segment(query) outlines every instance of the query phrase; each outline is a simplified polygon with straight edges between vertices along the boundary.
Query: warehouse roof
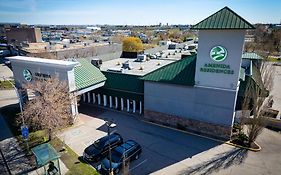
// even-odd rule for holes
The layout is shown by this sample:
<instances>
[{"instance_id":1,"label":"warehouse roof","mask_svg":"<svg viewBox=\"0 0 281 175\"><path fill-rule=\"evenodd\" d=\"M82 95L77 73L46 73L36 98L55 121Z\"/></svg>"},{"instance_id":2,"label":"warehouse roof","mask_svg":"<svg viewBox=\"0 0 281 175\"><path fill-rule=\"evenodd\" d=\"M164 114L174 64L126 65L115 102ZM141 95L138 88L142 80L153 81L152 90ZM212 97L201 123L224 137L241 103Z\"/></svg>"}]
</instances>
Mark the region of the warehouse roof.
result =
<instances>
[{"instance_id":1,"label":"warehouse roof","mask_svg":"<svg viewBox=\"0 0 281 175\"><path fill-rule=\"evenodd\" d=\"M253 25L241 17L229 8L227 6L222 9L205 19L193 26L192 29L202 29L206 30L211 29L254 29Z\"/></svg>"},{"instance_id":2,"label":"warehouse roof","mask_svg":"<svg viewBox=\"0 0 281 175\"><path fill-rule=\"evenodd\" d=\"M251 59L254 60L252 59L258 60L262 60L263 58L256 53L254 52L244 52L242 55L242 59Z\"/></svg>"},{"instance_id":3,"label":"warehouse roof","mask_svg":"<svg viewBox=\"0 0 281 175\"><path fill-rule=\"evenodd\" d=\"M98 68L93 65L85 59L80 59L77 61L81 64L80 65L75 67L74 69L75 79L75 83L77 90L80 90L88 87L105 81L106 79L106 78Z\"/></svg>"},{"instance_id":4,"label":"warehouse roof","mask_svg":"<svg viewBox=\"0 0 281 175\"><path fill-rule=\"evenodd\" d=\"M142 78L140 79L147 81L151 81L165 83L183 85L189 86L193 86L195 82L194 81L195 75L196 59L197 55L192 55L183 59L170 64L156 70L146 75Z\"/></svg>"}]
</instances>

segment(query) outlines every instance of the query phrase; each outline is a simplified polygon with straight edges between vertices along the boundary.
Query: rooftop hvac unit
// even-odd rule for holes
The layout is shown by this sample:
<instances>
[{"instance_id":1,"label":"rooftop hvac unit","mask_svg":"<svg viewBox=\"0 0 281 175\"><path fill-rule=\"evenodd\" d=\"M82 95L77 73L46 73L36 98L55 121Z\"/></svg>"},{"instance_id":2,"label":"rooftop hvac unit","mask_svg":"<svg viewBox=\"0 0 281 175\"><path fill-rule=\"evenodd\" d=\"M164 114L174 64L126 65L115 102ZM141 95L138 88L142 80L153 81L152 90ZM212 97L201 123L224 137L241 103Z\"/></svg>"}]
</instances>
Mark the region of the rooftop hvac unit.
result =
<instances>
[{"instance_id":1,"label":"rooftop hvac unit","mask_svg":"<svg viewBox=\"0 0 281 175\"><path fill-rule=\"evenodd\" d=\"M92 59L91 62L91 64L97 67L97 68L101 68L100 67L102 63L102 60L100 59Z\"/></svg>"},{"instance_id":2,"label":"rooftop hvac unit","mask_svg":"<svg viewBox=\"0 0 281 175\"><path fill-rule=\"evenodd\" d=\"M169 44L168 46L168 50L169 49L173 50L176 49L176 44Z\"/></svg>"},{"instance_id":3,"label":"rooftop hvac unit","mask_svg":"<svg viewBox=\"0 0 281 175\"><path fill-rule=\"evenodd\" d=\"M122 68L131 70L132 68L131 66L130 68L129 60L128 60L123 63L122 64Z\"/></svg>"},{"instance_id":4,"label":"rooftop hvac unit","mask_svg":"<svg viewBox=\"0 0 281 175\"><path fill-rule=\"evenodd\" d=\"M136 60L134 61L138 62L142 62L146 60L146 55L142 54L140 55L138 55Z\"/></svg>"}]
</instances>

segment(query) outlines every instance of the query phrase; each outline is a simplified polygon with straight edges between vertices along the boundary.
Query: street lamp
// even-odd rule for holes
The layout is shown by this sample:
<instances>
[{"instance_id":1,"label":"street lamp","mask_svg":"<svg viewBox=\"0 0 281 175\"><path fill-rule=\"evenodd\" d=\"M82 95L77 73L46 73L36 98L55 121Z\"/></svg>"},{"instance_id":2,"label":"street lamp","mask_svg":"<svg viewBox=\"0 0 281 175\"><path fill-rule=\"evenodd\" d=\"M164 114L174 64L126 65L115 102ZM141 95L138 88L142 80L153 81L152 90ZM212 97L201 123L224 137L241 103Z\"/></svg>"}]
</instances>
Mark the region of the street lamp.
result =
<instances>
[{"instance_id":1,"label":"street lamp","mask_svg":"<svg viewBox=\"0 0 281 175\"><path fill-rule=\"evenodd\" d=\"M107 131L109 144L109 167L110 165L109 170L109 175L113 175L112 166L111 150L110 137L110 128L113 128L117 126L114 122L113 124L113 121L107 120L106 123L107 127Z\"/></svg>"},{"instance_id":2,"label":"street lamp","mask_svg":"<svg viewBox=\"0 0 281 175\"><path fill-rule=\"evenodd\" d=\"M21 128L22 134L26 143L27 149L28 152L29 150L29 146L28 141L27 137L28 139L28 135L29 133L28 128L25 124L24 117L21 115L22 120L22 124ZM8 79L6 79L3 75L3 80L6 81L7 81L11 84L15 91L19 101L19 104L21 113L22 115L23 110L22 103L18 90L12 82Z\"/></svg>"}]
</instances>

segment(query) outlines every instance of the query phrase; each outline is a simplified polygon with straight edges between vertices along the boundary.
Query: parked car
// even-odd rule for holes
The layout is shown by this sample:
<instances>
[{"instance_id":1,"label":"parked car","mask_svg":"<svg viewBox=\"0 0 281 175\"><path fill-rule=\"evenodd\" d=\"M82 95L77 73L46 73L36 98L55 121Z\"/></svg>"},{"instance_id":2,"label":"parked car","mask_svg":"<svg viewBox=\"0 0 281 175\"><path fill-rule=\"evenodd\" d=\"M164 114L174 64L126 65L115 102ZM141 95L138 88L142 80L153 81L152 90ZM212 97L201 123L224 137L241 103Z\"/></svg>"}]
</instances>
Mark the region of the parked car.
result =
<instances>
[{"instance_id":1,"label":"parked car","mask_svg":"<svg viewBox=\"0 0 281 175\"><path fill-rule=\"evenodd\" d=\"M83 159L87 161L96 162L102 159L108 155L109 146L110 144L111 149L116 147L122 144L123 143L123 139L120 134L116 133L113 133L113 134L101 138L97 140L91 145L87 147L84 151L83 155Z\"/></svg>"},{"instance_id":2,"label":"parked car","mask_svg":"<svg viewBox=\"0 0 281 175\"><path fill-rule=\"evenodd\" d=\"M114 174L118 174L122 168L124 162L130 161L138 159L142 151L142 149L140 145L136 142L132 140L128 140L121 145L112 150L111 157L111 167ZM106 158L102 160L101 165L97 168L101 170L99 171L102 173L108 174L110 169L110 163L109 156L106 157Z\"/></svg>"}]
</instances>

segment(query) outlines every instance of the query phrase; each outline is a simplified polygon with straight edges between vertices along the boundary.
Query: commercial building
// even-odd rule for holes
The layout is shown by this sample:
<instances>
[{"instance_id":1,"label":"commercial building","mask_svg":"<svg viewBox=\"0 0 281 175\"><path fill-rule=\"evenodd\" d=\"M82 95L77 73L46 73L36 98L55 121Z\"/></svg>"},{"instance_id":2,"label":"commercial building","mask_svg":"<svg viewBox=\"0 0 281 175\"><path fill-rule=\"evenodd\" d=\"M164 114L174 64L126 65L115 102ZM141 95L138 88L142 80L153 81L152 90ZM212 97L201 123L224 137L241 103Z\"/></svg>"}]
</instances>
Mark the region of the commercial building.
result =
<instances>
[{"instance_id":1,"label":"commercial building","mask_svg":"<svg viewBox=\"0 0 281 175\"><path fill-rule=\"evenodd\" d=\"M79 61L72 61L54 60L38 58L30 57L18 56L8 58L11 60L15 82L15 86L19 89L20 101L24 102L29 99L28 89L24 89L24 84L33 82L37 80L42 80L50 78L56 78L67 83L70 93L76 97L87 92L100 87L104 85L106 79L104 75L100 72L98 68L88 63L88 61L84 59L80 59ZM77 98L72 98L72 103L71 110L74 120L78 113L77 102Z\"/></svg>"},{"instance_id":2,"label":"commercial building","mask_svg":"<svg viewBox=\"0 0 281 175\"><path fill-rule=\"evenodd\" d=\"M19 45L21 43L31 43L42 42L41 28L6 28L6 30L5 31L8 43Z\"/></svg>"},{"instance_id":3,"label":"commercial building","mask_svg":"<svg viewBox=\"0 0 281 175\"><path fill-rule=\"evenodd\" d=\"M86 103L131 113L145 120L183 129L210 136L227 139L231 136L231 132L238 104L243 100L243 91L248 81L252 81L257 84L263 89L261 78L259 71L259 64L260 57L252 53L243 53L243 49L245 33L246 29L253 29L252 25L227 7L219 11L204 20L193 26L193 30L199 30L198 48L195 48L191 51L184 47L162 51L152 55L139 55L137 59L127 58L118 58L103 63L99 65L100 69L95 67L85 60L77 62L61 61L58 62L45 60L41 61L37 58L25 58L22 62L20 57L12 58L11 60L17 86L21 88L21 82L25 81L23 74L27 69L33 75L42 74L55 75L55 72L66 75L61 77L69 82L70 92L75 92L79 95L82 95L81 103ZM73 107L74 114L77 114L77 106ZM79 80L83 82L83 86L78 85Z\"/></svg>"}]
</instances>

